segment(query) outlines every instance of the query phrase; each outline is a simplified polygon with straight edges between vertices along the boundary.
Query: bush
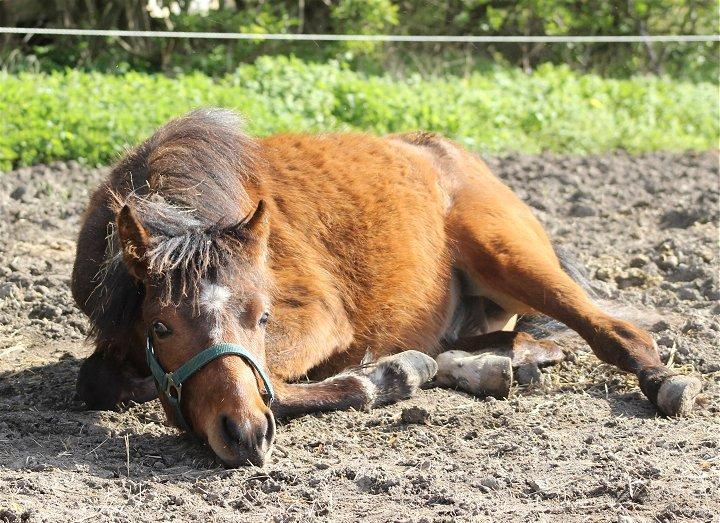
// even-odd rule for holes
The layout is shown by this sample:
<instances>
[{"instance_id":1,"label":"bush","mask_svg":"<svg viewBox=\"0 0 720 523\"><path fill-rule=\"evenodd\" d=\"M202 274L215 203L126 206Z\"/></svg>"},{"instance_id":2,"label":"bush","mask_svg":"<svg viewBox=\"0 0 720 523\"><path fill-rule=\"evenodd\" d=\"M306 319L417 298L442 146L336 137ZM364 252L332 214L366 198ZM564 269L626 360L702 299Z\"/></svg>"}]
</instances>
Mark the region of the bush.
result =
<instances>
[{"instance_id":1,"label":"bush","mask_svg":"<svg viewBox=\"0 0 720 523\"><path fill-rule=\"evenodd\" d=\"M263 58L217 80L198 73L176 77L134 72L118 75L72 71L38 74L0 75L0 170L56 160L78 159L91 165L113 162L127 146L139 142L168 119L198 106L222 106L236 109L248 117L250 131L262 135L283 131L361 130L383 133L421 129L441 132L480 152L522 151L533 152L546 151L584 153L621 149L632 151L703 149L718 147L718 86L710 83L684 83L659 77L636 77L622 81L577 73L564 66L543 65L530 75L516 69L498 68L466 77L425 80L416 75L400 81L388 76L369 76L346 69L336 63L308 64L296 59Z\"/></svg>"}]
</instances>

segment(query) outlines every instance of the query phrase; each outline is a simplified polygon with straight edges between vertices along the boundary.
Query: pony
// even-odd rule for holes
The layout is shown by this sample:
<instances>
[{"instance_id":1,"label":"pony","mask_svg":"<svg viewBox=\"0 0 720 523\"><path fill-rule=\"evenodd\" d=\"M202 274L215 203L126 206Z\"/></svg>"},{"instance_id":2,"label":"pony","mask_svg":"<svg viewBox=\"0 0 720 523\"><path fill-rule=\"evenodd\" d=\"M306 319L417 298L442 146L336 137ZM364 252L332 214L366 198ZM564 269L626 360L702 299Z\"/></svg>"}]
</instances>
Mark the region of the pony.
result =
<instances>
[{"instance_id":1,"label":"pony","mask_svg":"<svg viewBox=\"0 0 720 523\"><path fill-rule=\"evenodd\" d=\"M559 321L582 336L599 359L637 376L641 390L663 415L682 416L691 410L702 383L694 377L680 375L662 364L651 334L602 310L564 268L547 235L531 211L478 157L438 133L416 132L379 137L366 134L282 134L260 139L247 135L242 118L227 109L199 109L169 122L123 157L91 197L80 229L72 278L72 293L79 307L89 318L96 349L79 368L77 395L92 409L113 409L129 401L146 402L159 396L171 424L182 425L206 442L226 466L262 465L272 450L277 418L341 409L365 409L406 398L436 373L435 357L448 350L481 351L490 347L543 351L543 346L526 333L507 329L516 315L543 315ZM216 344L229 344L236 353L215 354L185 376L184 391L158 390L149 365L156 366L172 382L172 373ZM268 401L268 388L274 388L275 401Z\"/></svg>"}]
</instances>

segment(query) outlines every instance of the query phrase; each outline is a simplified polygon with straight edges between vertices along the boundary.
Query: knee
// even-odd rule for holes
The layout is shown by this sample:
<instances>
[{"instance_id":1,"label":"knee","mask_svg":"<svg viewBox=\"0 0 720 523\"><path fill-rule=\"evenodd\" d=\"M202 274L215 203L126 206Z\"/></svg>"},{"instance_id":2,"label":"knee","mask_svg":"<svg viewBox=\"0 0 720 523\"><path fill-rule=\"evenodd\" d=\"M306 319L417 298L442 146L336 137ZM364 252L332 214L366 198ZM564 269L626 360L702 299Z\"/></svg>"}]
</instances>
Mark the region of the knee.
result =
<instances>
[{"instance_id":1,"label":"knee","mask_svg":"<svg viewBox=\"0 0 720 523\"><path fill-rule=\"evenodd\" d=\"M77 397L86 404L90 410L116 410L129 399L133 399L132 380L128 375L130 371L127 362L121 361L108 354L101 352L96 352L85 360L80 368L76 385Z\"/></svg>"}]
</instances>

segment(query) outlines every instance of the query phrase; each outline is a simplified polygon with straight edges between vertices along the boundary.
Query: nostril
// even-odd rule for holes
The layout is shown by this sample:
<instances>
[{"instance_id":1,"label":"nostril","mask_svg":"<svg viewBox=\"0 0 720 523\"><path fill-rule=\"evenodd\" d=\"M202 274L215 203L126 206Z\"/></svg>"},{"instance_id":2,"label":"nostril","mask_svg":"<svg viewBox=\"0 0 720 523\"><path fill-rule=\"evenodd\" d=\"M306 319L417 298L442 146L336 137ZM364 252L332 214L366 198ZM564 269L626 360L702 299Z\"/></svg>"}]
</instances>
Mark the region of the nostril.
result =
<instances>
[{"instance_id":1,"label":"nostril","mask_svg":"<svg viewBox=\"0 0 720 523\"><path fill-rule=\"evenodd\" d=\"M275 427L275 423L272 414L268 413L252 426L249 420L239 424L233 417L225 415L221 416L221 426L224 438L230 445L239 445L259 449L267 448L274 441Z\"/></svg>"},{"instance_id":2,"label":"nostril","mask_svg":"<svg viewBox=\"0 0 720 523\"><path fill-rule=\"evenodd\" d=\"M276 427L274 417L271 411L267 411L265 415L266 421L266 430L264 435L263 442L268 450L271 447L274 441L275 431Z\"/></svg>"},{"instance_id":3,"label":"nostril","mask_svg":"<svg viewBox=\"0 0 720 523\"><path fill-rule=\"evenodd\" d=\"M232 418L224 414L221 419L221 425L223 436L229 444L234 445L238 444L243 438L241 432L240 427L236 421Z\"/></svg>"}]
</instances>

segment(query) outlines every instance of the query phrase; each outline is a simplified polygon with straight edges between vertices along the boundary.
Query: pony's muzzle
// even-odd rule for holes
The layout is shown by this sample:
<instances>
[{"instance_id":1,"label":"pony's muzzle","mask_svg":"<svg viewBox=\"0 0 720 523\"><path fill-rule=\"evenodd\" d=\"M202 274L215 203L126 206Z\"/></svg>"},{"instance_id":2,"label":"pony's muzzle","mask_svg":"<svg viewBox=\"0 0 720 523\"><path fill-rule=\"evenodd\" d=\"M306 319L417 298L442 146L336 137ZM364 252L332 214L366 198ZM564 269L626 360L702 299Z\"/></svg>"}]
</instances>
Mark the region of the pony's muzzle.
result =
<instances>
[{"instance_id":1,"label":"pony's muzzle","mask_svg":"<svg viewBox=\"0 0 720 523\"><path fill-rule=\"evenodd\" d=\"M219 422L219 431L232 457L231 459L223 458L224 463L231 468L243 465L263 466L271 451L275 435L275 421L272 412L268 409L263 417L251 420L247 419L240 419L232 415L221 415Z\"/></svg>"}]
</instances>

